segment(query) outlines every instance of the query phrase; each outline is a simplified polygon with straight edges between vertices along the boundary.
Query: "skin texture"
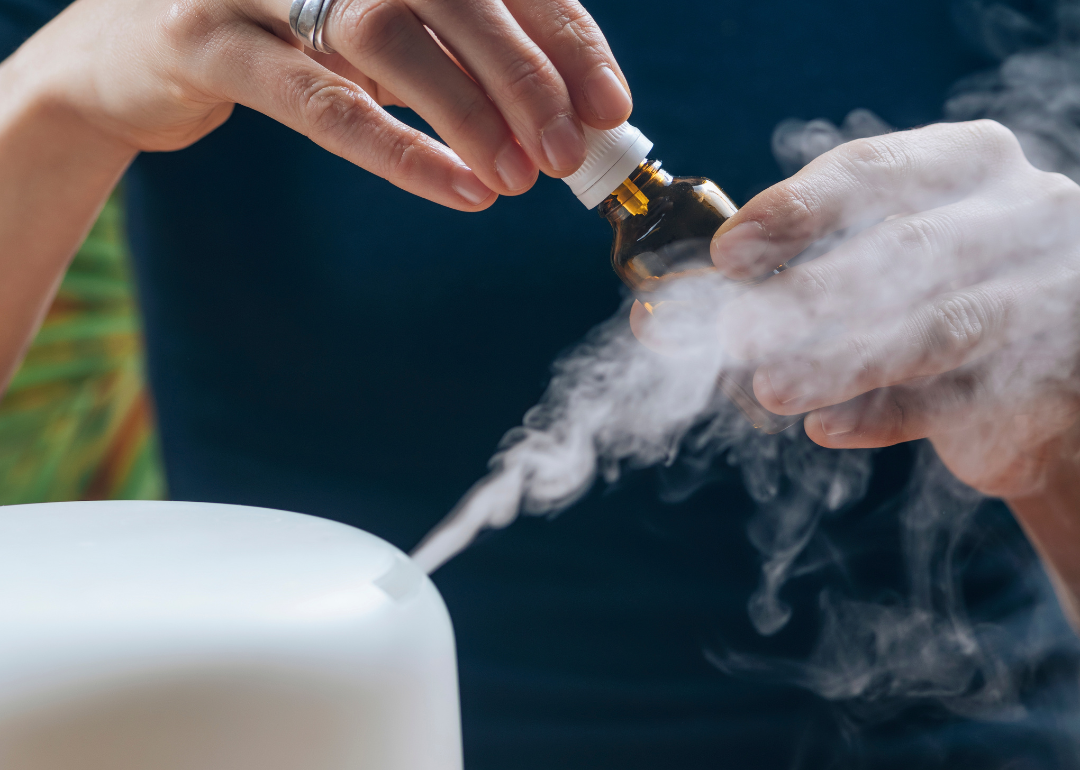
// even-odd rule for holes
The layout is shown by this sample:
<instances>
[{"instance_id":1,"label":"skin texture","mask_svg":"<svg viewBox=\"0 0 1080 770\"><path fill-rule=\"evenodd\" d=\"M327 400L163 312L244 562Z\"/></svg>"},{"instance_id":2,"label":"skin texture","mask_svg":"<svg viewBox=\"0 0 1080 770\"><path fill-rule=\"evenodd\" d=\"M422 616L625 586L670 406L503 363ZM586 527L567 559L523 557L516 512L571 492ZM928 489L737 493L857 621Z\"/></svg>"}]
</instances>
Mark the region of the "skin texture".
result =
<instances>
[{"instance_id":1,"label":"skin texture","mask_svg":"<svg viewBox=\"0 0 1080 770\"><path fill-rule=\"evenodd\" d=\"M0 388L8 381L44 313L67 264L117 180L139 151L171 151L189 146L226 121L237 103L253 108L307 136L321 146L419 196L461 211L485 210L501 194L520 194L531 187L540 171L560 178L574 172L585 157L582 123L601 129L616 127L629 116L632 105L626 82L599 28L575 0L334 0L323 35L338 54L325 55L305 50L288 29L289 0L77 0L0 65L0 338ZM446 145L402 124L381 108L384 104L410 107L428 121Z\"/></svg>"},{"instance_id":2,"label":"skin texture","mask_svg":"<svg viewBox=\"0 0 1080 770\"><path fill-rule=\"evenodd\" d=\"M599 128L613 128L628 117L632 105L627 88L600 30L575 0L535 2L491 0L335 0L327 22L326 38L339 54L306 53L288 30L289 0L152 0L148 1L77 0L14 55L45 69L38 85L104 131L136 150L174 150L190 145L225 121L235 102L252 107L306 135L324 147L414 193L456 209L477 210L493 203L494 193L515 194L530 188L538 169L559 178L575 171L585 156L581 120ZM428 120L453 151L391 118L379 105L406 105Z\"/></svg>"},{"instance_id":3,"label":"skin texture","mask_svg":"<svg viewBox=\"0 0 1080 770\"><path fill-rule=\"evenodd\" d=\"M755 363L754 393L765 407L778 414L806 414L805 431L819 445L834 448L879 447L927 437L955 476L987 495L1004 498L1045 560L1075 625L1080 598L1080 220L1080 187L1064 176L1037 170L1028 163L1014 134L995 122L938 125L849 143L825 154L791 178L759 194L720 228L712 243L713 261L724 274L739 279L760 275L817 245L786 271L749 290L719 311L720 340L732 357ZM648 316L635 307L632 320L636 332L649 344Z\"/></svg>"}]
</instances>

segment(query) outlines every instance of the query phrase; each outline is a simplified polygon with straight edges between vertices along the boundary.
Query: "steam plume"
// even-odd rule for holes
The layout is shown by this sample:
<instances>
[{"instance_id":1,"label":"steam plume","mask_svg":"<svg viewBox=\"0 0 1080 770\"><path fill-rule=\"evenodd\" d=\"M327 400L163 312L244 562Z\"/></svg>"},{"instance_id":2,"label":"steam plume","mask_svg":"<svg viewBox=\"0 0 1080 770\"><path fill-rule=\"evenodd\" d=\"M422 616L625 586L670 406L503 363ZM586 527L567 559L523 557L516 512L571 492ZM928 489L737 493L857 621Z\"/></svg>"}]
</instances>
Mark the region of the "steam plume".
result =
<instances>
[{"instance_id":1,"label":"steam plume","mask_svg":"<svg viewBox=\"0 0 1080 770\"><path fill-rule=\"evenodd\" d=\"M776 634L792 615L779 594L791 578L845 557L822 538L819 523L863 497L871 474L872 451L827 451L809 442L798 426L776 436L760 435L716 389L717 376L741 366L716 343L716 314L739 295L736 287L717 277L679 290L695 294L692 310L665 320L665 335L676 341L679 356L660 356L634 339L626 321L629 303L555 364L552 380L540 403L506 436L490 464L491 470L417 549L413 558L430 573L461 550L483 529L508 526L519 513L546 514L563 510L581 497L599 477L610 484L625 470L682 461L706 468L716 461L737 465L758 509L748 528L749 539L761 555L760 583L748 602L749 616L760 634ZM899 512L909 592L884 603L850 599L834 591L821 594L821 635L808 661L782 661L715 649L707 654L716 665L729 673L797 683L828 699L847 702L874 714L929 700L961 715L1003 720L1017 719L1026 713L1017 692L1030 663L1056 651L1076 652L1076 642L1061 620L1043 572L1022 576L1042 600L1010 625L977 625L967 617L962 589L957 580L956 551L969 536L981 499L948 473L926 445ZM993 117L1014 129L1033 164L1080 178L1080 2L1065 0L1034 20L1001 4L973 1L961 3L960 19L1004 62L997 70L960 82L945 108L949 120ZM1000 355L1015 363L994 384L1008 398L1027 399L1036 383L1072 377L1077 331L1061 331L1061 320L1075 318L1067 296L1049 300L1039 316L1020 320ZM888 132L888 124L866 110L856 110L838 127L826 121L784 121L773 134L773 149L782 168L789 174L845 141ZM906 307L932 290L913 275L899 285L883 282L880 295L862 299L885 308ZM1047 239L1076 237L1071 225L1047 215ZM1009 276L1013 264L980 264L984 279ZM833 241L818 245L805 259L833 247ZM931 209L942 202L933 198L915 202Z\"/></svg>"}]
</instances>

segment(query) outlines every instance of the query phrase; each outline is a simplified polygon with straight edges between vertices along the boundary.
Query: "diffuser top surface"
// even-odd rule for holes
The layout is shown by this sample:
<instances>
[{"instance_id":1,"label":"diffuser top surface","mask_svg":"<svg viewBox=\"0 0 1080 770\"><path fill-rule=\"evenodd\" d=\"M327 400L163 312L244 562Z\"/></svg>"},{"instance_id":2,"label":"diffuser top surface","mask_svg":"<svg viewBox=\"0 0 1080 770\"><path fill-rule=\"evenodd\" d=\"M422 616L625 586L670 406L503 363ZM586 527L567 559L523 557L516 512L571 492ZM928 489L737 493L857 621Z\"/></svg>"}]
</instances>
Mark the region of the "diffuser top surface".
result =
<instances>
[{"instance_id":1,"label":"diffuser top surface","mask_svg":"<svg viewBox=\"0 0 1080 770\"><path fill-rule=\"evenodd\" d=\"M398 549L371 535L338 523L306 515L239 506L179 502L109 501L0 507L0 637L17 637L63 626L88 632L97 627L131 624L143 627L170 625L191 629L210 624L218 625L291 622L354 615L423 579L419 572Z\"/></svg>"}]
</instances>

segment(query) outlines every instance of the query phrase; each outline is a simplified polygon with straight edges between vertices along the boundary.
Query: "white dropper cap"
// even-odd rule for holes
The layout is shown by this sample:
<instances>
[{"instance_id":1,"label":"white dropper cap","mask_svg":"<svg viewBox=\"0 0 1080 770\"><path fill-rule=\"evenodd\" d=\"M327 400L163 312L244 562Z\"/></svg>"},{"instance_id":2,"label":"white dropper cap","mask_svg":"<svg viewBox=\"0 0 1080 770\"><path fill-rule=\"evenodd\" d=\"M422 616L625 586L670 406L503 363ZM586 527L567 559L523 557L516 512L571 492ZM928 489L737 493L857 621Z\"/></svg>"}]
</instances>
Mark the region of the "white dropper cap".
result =
<instances>
[{"instance_id":1,"label":"white dropper cap","mask_svg":"<svg viewBox=\"0 0 1080 770\"><path fill-rule=\"evenodd\" d=\"M627 122L611 130L599 130L583 124L587 147L586 159L575 173L563 179L582 203L589 209L594 208L616 189L648 155L654 144L636 128Z\"/></svg>"}]
</instances>

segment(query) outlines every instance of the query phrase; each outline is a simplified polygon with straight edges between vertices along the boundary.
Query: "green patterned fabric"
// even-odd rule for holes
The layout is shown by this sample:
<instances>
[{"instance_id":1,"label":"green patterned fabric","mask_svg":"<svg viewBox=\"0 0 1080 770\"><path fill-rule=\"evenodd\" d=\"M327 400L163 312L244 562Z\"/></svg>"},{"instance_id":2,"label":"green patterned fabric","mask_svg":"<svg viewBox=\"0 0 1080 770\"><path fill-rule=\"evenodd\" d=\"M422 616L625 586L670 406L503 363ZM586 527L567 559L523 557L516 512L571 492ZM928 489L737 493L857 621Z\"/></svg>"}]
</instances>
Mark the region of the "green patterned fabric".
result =
<instances>
[{"instance_id":1,"label":"green patterned fabric","mask_svg":"<svg viewBox=\"0 0 1080 770\"><path fill-rule=\"evenodd\" d=\"M159 499L165 496L164 478L143 369L142 340L118 198L113 195L68 270L52 306L23 363L0 402L0 504L89 499Z\"/></svg>"}]
</instances>

